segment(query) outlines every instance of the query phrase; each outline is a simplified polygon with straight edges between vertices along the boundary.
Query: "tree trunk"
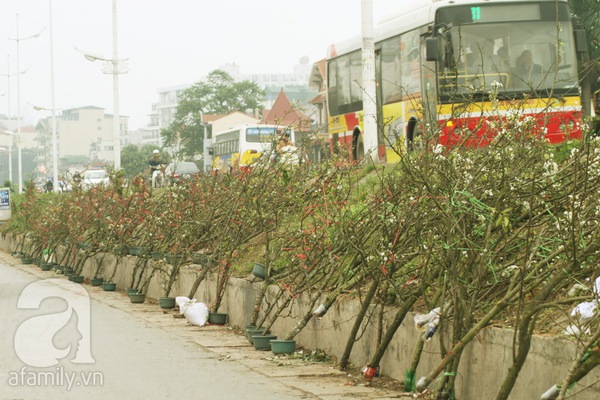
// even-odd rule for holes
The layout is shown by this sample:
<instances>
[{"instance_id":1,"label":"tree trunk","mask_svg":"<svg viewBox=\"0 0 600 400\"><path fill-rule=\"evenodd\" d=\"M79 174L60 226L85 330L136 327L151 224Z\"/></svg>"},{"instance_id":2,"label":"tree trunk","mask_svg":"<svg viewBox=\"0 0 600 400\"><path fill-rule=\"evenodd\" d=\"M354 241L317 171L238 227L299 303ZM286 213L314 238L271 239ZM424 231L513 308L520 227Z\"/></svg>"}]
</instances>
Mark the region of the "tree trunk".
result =
<instances>
[{"instance_id":1,"label":"tree trunk","mask_svg":"<svg viewBox=\"0 0 600 400\"><path fill-rule=\"evenodd\" d=\"M361 308L355 320L353 327L349 336L347 340L345 349L343 354L340 360L340 369L346 369L349 362L349 358L359 330L365 316L371 303L373 298L376 293L379 286L380 280L378 279L374 279L362 303Z\"/></svg>"},{"instance_id":2,"label":"tree trunk","mask_svg":"<svg viewBox=\"0 0 600 400\"><path fill-rule=\"evenodd\" d=\"M560 391L557 398L560 400L564 399L567 391L574 382L576 382L584 377L594 368L598 365L600 365L600 349L599 345L600 335L600 329L599 327L594 335L588 343L587 350L583 355L571 368L567 376L560 386Z\"/></svg>"},{"instance_id":3,"label":"tree trunk","mask_svg":"<svg viewBox=\"0 0 600 400\"><path fill-rule=\"evenodd\" d=\"M527 357L531 345L531 341L535 325L535 321L531 315L527 315L516 328L518 331L518 346L517 353L497 395L496 400L507 400L517 379L521 369Z\"/></svg>"},{"instance_id":4,"label":"tree trunk","mask_svg":"<svg viewBox=\"0 0 600 400\"><path fill-rule=\"evenodd\" d=\"M426 376L424 376L417 382L416 389L419 392L423 392L446 367L464 348L483 328L487 326L490 321L503 310L508 307L509 303L506 297L498 302L492 310L491 310L475 325L452 347L446 356L438 366Z\"/></svg>"},{"instance_id":5,"label":"tree trunk","mask_svg":"<svg viewBox=\"0 0 600 400\"><path fill-rule=\"evenodd\" d=\"M415 384L414 379L417 367L418 367L425 342L421 336L418 340L414 350L413 355L409 369L406 371L405 375L404 384L403 388L405 392L413 392Z\"/></svg>"},{"instance_id":6,"label":"tree trunk","mask_svg":"<svg viewBox=\"0 0 600 400\"><path fill-rule=\"evenodd\" d=\"M382 340L381 344L378 348L370 363L370 367L377 368L381 360L393 338L397 330L402 323L406 315L410 310L416 301L420 297L413 293L401 307L396 314L392 323L386 332Z\"/></svg>"},{"instance_id":7,"label":"tree trunk","mask_svg":"<svg viewBox=\"0 0 600 400\"><path fill-rule=\"evenodd\" d=\"M268 277L266 277L261 286L256 298L251 318L250 324L252 325L256 325L259 315L262 303L268 288Z\"/></svg>"},{"instance_id":8,"label":"tree trunk","mask_svg":"<svg viewBox=\"0 0 600 400\"><path fill-rule=\"evenodd\" d=\"M205 278L208 272L209 268L205 266L206 267L203 267L199 274L196 278L192 286L188 295L188 298L191 299L194 297L198 288L201 283Z\"/></svg>"}]
</instances>

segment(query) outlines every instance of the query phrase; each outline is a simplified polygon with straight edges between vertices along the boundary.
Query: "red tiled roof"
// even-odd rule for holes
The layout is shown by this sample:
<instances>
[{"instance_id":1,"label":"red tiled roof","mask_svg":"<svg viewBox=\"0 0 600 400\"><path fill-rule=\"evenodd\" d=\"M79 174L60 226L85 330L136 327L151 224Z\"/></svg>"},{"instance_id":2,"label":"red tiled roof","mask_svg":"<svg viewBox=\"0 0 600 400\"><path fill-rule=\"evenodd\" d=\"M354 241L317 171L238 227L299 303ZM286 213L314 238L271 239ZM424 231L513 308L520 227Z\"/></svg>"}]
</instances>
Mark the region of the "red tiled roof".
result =
<instances>
[{"instance_id":1,"label":"red tiled roof","mask_svg":"<svg viewBox=\"0 0 600 400\"><path fill-rule=\"evenodd\" d=\"M301 111L294 108L282 89L270 110L263 110L263 118L261 123L266 124L271 124L287 126L292 126L296 131L303 132L310 131L312 119Z\"/></svg>"}]
</instances>

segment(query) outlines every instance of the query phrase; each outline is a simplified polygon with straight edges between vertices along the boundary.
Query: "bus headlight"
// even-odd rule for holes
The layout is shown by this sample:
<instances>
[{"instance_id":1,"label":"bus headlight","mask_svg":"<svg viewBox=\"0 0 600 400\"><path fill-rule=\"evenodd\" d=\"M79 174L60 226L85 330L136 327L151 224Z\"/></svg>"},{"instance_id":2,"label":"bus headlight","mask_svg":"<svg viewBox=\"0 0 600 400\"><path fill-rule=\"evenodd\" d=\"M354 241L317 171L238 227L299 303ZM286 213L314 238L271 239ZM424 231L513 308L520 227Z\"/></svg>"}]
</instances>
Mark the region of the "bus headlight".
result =
<instances>
[{"instance_id":1,"label":"bus headlight","mask_svg":"<svg viewBox=\"0 0 600 400\"><path fill-rule=\"evenodd\" d=\"M473 134L473 130L472 130L469 128L462 128L456 127L454 130L454 134L459 135L467 136L471 136Z\"/></svg>"},{"instance_id":2,"label":"bus headlight","mask_svg":"<svg viewBox=\"0 0 600 400\"><path fill-rule=\"evenodd\" d=\"M560 124L560 130L563 131L569 131L574 129L575 125L575 121L571 120L570 120L566 123L564 123L564 122Z\"/></svg>"}]
</instances>

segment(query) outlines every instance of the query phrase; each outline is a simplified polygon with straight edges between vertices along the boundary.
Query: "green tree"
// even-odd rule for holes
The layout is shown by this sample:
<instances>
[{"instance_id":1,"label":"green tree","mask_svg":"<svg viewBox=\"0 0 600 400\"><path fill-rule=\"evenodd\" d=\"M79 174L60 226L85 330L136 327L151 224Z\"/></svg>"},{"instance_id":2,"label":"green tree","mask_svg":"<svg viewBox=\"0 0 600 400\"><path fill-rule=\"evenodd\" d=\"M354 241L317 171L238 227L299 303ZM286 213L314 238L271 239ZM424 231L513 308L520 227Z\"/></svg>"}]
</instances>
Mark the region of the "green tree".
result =
<instances>
[{"instance_id":1,"label":"green tree","mask_svg":"<svg viewBox=\"0 0 600 400\"><path fill-rule=\"evenodd\" d=\"M202 114L225 114L235 111L262 109L261 101L263 100L265 93L257 84L249 81L236 82L227 72L218 69L209 73L206 81L200 81L184 91L179 99L176 113L173 121L169 126L161 131L165 146L179 148L182 156L191 156L202 152L203 142Z\"/></svg>"},{"instance_id":2,"label":"green tree","mask_svg":"<svg viewBox=\"0 0 600 400\"><path fill-rule=\"evenodd\" d=\"M126 177L130 178L140 174L143 174L148 167L148 162L152 155L153 150L157 149L158 147L154 145L144 145L140 147L133 145L127 145L121 149L121 158L122 166L125 172ZM163 156L163 161L168 162Z\"/></svg>"},{"instance_id":3,"label":"green tree","mask_svg":"<svg viewBox=\"0 0 600 400\"><path fill-rule=\"evenodd\" d=\"M600 59L600 0L570 0L569 2L573 15L578 18L582 26L586 31L588 41L590 58L598 63Z\"/></svg>"},{"instance_id":4,"label":"green tree","mask_svg":"<svg viewBox=\"0 0 600 400\"><path fill-rule=\"evenodd\" d=\"M600 63L600 0L570 0L569 2L572 14L578 21L580 25L587 33L588 49L588 54L584 55L580 58L580 75L582 90L582 104L584 108L584 113L589 115L589 106L592 93L599 89Z\"/></svg>"}]
</instances>

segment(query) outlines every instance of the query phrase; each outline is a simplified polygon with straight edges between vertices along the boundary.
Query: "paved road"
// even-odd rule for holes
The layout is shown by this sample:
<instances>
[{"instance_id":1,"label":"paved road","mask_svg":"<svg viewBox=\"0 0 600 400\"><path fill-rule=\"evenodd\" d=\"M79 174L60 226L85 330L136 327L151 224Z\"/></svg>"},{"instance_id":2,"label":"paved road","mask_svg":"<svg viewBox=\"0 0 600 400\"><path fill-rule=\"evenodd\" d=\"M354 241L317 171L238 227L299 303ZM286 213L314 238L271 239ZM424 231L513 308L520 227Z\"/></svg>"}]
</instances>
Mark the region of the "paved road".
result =
<instances>
[{"instance_id":1,"label":"paved road","mask_svg":"<svg viewBox=\"0 0 600 400\"><path fill-rule=\"evenodd\" d=\"M223 361L219 354L207 350L193 341L134 317L125 311L92 297L90 311L86 312L85 304L90 286L83 284L84 292L74 292L69 288L41 286L39 278L6 263L8 255L4 253L0 259L0 306L3 311L0 326L0 399L129 399L285 399L316 398L312 394L274 380L240 363ZM42 298L54 289L53 296L41 301L40 308L24 309L26 298ZM58 365L35 368L52 361L52 352L60 353ZM90 335L86 335L86 326L90 328ZM15 335L20 338L15 343Z\"/></svg>"}]
</instances>

